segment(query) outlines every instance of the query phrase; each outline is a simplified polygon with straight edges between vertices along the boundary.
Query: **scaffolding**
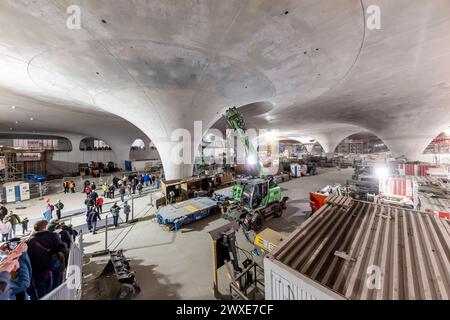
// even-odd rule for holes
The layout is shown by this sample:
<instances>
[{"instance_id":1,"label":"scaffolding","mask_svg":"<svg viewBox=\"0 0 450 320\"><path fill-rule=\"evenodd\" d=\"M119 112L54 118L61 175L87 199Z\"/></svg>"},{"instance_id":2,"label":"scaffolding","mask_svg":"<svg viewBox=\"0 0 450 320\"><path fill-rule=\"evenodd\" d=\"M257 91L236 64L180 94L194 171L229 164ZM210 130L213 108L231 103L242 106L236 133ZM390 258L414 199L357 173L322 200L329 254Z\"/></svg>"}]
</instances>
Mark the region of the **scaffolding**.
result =
<instances>
[{"instance_id":1,"label":"scaffolding","mask_svg":"<svg viewBox=\"0 0 450 320\"><path fill-rule=\"evenodd\" d=\"M46 154L43 150L29 149L22 149L18 150L14 149L4 149L0 151L0 183L24 180L24 174L46 173ZM39 153L38 157L34 156Z\"/></svg>"},{"instance_id":2,"label":"scaffolding","mask_svg":"<svg viewBox=\"0 0 450 320\"><path fill-rule=\"evenodd\" d=\"M15 181L23 180L24 170L24 166L23 162L17 162L16 151L4 150L0 150L0 157L3 161L2 167L0 171L0 182L3 183Z\"/></svg>"}]
</instances>

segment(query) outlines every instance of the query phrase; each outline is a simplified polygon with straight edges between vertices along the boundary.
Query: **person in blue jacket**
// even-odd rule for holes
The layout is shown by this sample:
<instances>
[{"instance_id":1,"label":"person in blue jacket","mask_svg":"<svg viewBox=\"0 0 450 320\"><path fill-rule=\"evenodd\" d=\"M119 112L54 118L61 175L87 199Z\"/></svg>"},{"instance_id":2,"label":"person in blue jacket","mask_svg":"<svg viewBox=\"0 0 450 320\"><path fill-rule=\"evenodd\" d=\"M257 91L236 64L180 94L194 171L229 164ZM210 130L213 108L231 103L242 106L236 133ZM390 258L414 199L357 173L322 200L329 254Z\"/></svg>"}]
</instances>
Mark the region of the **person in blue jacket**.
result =
<instances>
[{"instance_id":1,"label":"person in blue jacket","mask_svg":"<svg viewBox=\"0 0 450 320\"><path fill-rule=\"evenodd\" d=\"M50 205L47 205L46 209L43 214L45 220L50 223L50 222L52 219L52 211Z\"/></svg>"},{"instance_id":2,"label":"person in blue jacket","mask_svg":"<svg viewBox=\"0 0 450 320\"><path fill-rule=\"evenodd\" d=\"M10 272L6 271L0 271L0 301L3 300L9 300L11 292L11 286L10 288L11 280L11 276Z\"/></svg>"},{"instance_id":3,"label":"person in blue jacket","mask_svg":"<svg viewBox=\"0 0 450 320\"><path fill-rule=\"evenodd\" d=\"M93 234L96 234L97 227L97 221L101 219L101 218L97 211L95 207L92 207L90 211L88 212L87 217L87 223L89 231L93 231Z\"/></svg>"},{"instance_id":4,"label":"person in blue jacket","mask_svg":"<svg viewBox=\"0 0 450 320\"><path fill-rule=\"evenodd\" d=\"M31 263L27 252L24 252L19 259L19 263L20 267L16 272L16 277L11 282L11 286L12 290L11 295L11 300L29 300L29 297L26 291L30 285L32 272Z\"/></svg>"},{"instance_id":5,"label":"person in blue jacket","mask_svg":"<svg viewBox=\"0 0 450 320\"><path fill-rule=\"evenodd\" d=\"M143 177L143 181L145 185L146 186L148 187L150 183L150 177L148 173L146 173Z\"/></svg>"}]
</instances>

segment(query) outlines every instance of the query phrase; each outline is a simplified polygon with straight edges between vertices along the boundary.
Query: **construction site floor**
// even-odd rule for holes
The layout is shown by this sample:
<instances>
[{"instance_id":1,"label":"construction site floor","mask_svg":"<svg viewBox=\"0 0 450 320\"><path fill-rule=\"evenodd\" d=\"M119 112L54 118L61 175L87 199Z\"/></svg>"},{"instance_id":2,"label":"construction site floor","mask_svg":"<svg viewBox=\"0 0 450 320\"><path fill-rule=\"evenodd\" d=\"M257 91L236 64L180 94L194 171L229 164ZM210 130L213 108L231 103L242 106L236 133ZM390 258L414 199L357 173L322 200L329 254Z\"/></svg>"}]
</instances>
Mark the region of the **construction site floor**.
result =
<instances>
[{"instance_id":1,"label":"construction site floor","mask_svg":"<svg viewBox=\"0 0 450 320\"><path fill-rule=\"evenodd\" d=\"M122 224L117 228L111 228L108 233L108 250L123 249L126 257L130 259L131 269L136 272L136 277L142 291L133 299L214 299L212 288L213 277L211 239L208 232L229 222L218 215L214 215L185 226L177 232L167 230L155 221L155 208L149 206L148 196L135 200L136 216L141 219L133 224ZM281 218L275 218L267 221L264 227L269 227L284 234L289 234L306 219L309 213L309 192L318 190L329 184L339 183L343 184L352 176L352 169L318 169L319 174L315 176L298 178L280 184L284 194L290 198L287 204L287 209ZM105 239L104 228L96 234L89 233L84 236L85 262L83 299L115 299L118 290L117 281L114 277L99 277L108 262L108 256L92 257L92 253L100 251L105 249ZM219 290L225 297L229 292L229 279L225 268L221 267L219 274ZM241 231L237 233L237 245L246 250L250 251L254 248L245 238ZM240 252L240 258L245 259L244 253ZM230 189L222 189L221 193L226 193Z\"/></svg>"}]
</instances>

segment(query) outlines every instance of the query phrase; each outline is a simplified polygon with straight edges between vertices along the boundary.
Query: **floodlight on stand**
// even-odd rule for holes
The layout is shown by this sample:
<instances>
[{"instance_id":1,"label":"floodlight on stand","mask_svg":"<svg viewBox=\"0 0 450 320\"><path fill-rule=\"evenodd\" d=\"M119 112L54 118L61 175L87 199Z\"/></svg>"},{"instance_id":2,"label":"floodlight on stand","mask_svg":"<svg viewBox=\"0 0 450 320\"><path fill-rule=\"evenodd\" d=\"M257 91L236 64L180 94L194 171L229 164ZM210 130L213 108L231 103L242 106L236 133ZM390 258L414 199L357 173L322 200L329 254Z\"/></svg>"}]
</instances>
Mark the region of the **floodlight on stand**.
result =
<instances>
[{"instance_id":1,"label":"floodlight on stand","mask_svg":"<svg viewBox=\"0 0 450 320\"><path fill-rule=\"evenodd\" d=\"M388 168L384 166L380 166L375 168L375 175L379 178L381 178L389 176L389 170Z\"/></svg>"},{"instance_id":2,"label":"floodlight on stand","mask_svg":"<svg viewBox=\"0 0 450 320\"><path fill-rule=\"evenodd\" d=\"M257 159L255 155L249 155L247 158L247 164L251 165L255 165L257 163Z\"/></svg>"}]
</instances>

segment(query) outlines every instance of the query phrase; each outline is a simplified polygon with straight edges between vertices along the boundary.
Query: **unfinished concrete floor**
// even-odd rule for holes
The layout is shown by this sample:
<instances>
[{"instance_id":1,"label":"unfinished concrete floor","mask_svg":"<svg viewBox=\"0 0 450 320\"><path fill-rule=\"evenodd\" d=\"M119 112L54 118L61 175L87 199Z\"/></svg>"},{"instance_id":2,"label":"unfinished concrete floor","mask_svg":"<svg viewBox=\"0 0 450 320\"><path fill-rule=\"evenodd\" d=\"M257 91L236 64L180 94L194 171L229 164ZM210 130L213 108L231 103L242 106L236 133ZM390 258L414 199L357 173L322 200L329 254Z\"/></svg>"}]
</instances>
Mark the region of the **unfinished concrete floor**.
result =
<instances>
[{"instance_id":1,"label":"unfinished concrete floor","mask_svg":"<svg viewBox=\"0 0 450 320\"><path fill-rule=\"evenodd\" d=\"M211 291L213 274L212 269L211 239L208 232L228 222L217 215L209 217L186 226L177 232L167 231L154 220L155 208L149 208L147 198L137 199L135 206L141 221L132 225L122 225L108 233L109 250L123 249L126 257L132 259L130 263L132 270L136 271L136 277L143 291L134 299L215 299ZM288 234L304 221L309 212L309 192L318 190L329 184L338 183L343 183L351 177L352 169L340 170L334 169L320 169L317 176L294 179L281 184L284 194L290 197L288 208L282 217L267 221L266 226L283 233ZM96 279L101 273L107 261L106 257L90 257L91 253L104 249L104 230L95 235L86 234L84 238L86 261L84 272L85 279L84 294L83 299L107 299L114 298L114 292L111 292L112 285ZM220 292L227 295L229 282L225 270L219 272ZM247 241L241 232L238 232L238 245L244 249L251 251L252 247Z\"/></svg>"}]
</instances>

